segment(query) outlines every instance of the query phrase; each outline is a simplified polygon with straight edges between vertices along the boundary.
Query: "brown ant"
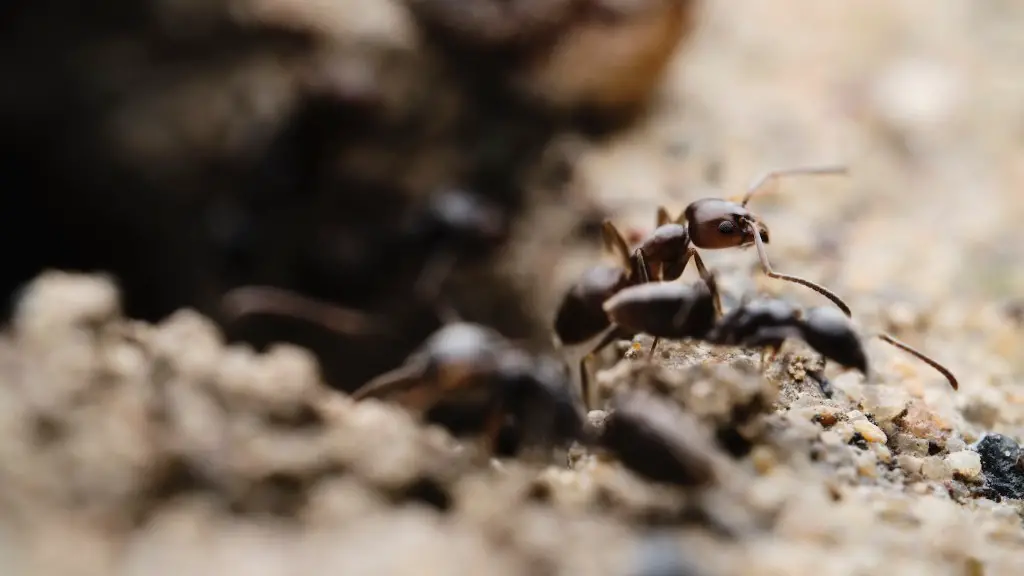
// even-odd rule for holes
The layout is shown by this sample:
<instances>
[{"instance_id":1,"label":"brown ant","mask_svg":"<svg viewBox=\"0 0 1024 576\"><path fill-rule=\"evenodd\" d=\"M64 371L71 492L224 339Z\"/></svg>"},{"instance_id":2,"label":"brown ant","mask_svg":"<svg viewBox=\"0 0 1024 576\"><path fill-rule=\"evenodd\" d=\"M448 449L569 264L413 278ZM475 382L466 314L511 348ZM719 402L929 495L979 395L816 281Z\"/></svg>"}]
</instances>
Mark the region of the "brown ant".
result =
<instances>
[{"instance_id":1,"label":"brown ant","mask_svg":"<svg viewBox=\"0 0 1024 576\"><path fill-rule=\"evenodd\" d=\"M770 263L765 246L770 240L770 232L759 216L747 209L747 205L754 196L777 184L779 178L796 175L842 175L848 172L847 167L838 165L800 167L770 171L757 178L739 202L720 198L703 198L690 203L678 217L673 219L665 207L658 207L657 227L637 248L654 272L660 270L660 280L675 280L681 276L692 258L702 279L707 279L708 272L697 249L714 250L755 246L764 273L769 277L803 285L821 294L833 302L848 316L852 315L849 307L842 299L824 287L804 278L775 272ZM716 311L722 315L721 299L715 291L714 298ZM654 353L659 341L655 338L650 351L651 357Z\"/></svg>"},{"instance_id":2,"label":"brown ant","mask_svg":"<svg viewBox=\"0 0 1024 576\"><path fill-rule=\"evenodd\" d=\"M604 246L619 258L619 267L602 264L589 269L564 297L556 316L555 332L561 342L567 345L581 344L606 329L603 336L580 360L581 391L590 407L589 376L586 369L586 361L616 340L633 337L637 332L619 325L609 329L611 322L597 311L607 300L624 289L654 280L672 281L680 278L692 258L710 294L713 308L717 316L722 316L721 300L716 283L696 249L756 248L763 272L769 277L804 285L828 298L848 317L853 316L850 307L836 294L824 287L804 278L775 272L770 263L765 245L770 242L770 232L759 216L747 209L747 205L754 196L777 184L779 178L795 175L837 175L849 172L845 166L826 165L800 167L770 171L757 178L739 201L716 198L703 198L690 203L678 217L673 219L665 207L658 207L656 228L631 251L624 237L611 222L604 222ZM883 332L879 338L920 358L940 371L956 390L958 382L949 371L917 350ZM652 332L655 338L649 353L653 357L660 337Z\"/></svg>"},{"instance_id":3,"label":"brown ant","mask_svg":"<svg viewBox=\"0 0 1024 576\"><path fill-rule=\"evenodd\" d=\"M701 340L711 344L763 348L770 352L769 361L788 338L798 338L829 360L868 375L868 359L862 343L849 317L830 307L816 307L802 310L783 300L773 299L747 301L720 318L715 315L713 291L706 281L702 280L690 285L671 282L650 283L624 288L602 305L611 321L623 330L634 333L642 332L660 338ZM882 333L881 338L927 363L943 375L955 390L959 382L949 370L919 351Z\"/></svg>"}]
</instances>

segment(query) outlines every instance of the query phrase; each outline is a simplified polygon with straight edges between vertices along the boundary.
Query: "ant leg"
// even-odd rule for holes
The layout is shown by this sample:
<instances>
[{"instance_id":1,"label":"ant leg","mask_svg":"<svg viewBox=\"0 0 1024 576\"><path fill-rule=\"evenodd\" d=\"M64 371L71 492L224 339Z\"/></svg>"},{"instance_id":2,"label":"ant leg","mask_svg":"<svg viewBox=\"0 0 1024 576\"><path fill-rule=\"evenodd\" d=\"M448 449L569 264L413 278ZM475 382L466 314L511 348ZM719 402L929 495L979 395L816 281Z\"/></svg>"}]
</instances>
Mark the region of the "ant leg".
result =
<instances>
[{"instance_id":1,"label":"ant leg","mask_svg":"<svg viewBox=\"0 0 1024 576\"><path fill-rule=\"evenodd\" d=\"M673 220L668 211L664 206L660 206L657 208L656 225L658 227L671 223Z\"/></svg>"},{"instance_id":2,"label":"ant leg","mask_svg":"<svg viewBox=\"0 0 1024 576\"><path fill-rule=\"evenodd\" d=\"M819 166L808 166L774 170L764 173L751 184L740 202L741 206L745 207L754 196L776 186L780 177L799 175L840 175L849 173L848 167L844 165L821 165Z\"/></svg>"},{"instance_id":3,"label":"ant leg","mask_svg":"<svg viewBox=\"0 0 1024 576\"><path fill-rule=\"evenodd\" d=\"M505 421L505 416L504 407L502 402L498 402L490 408L490 412L486 418L485 425L478 443L478 454L483 463L489 463L497 452L499 437Z\"/></svg>"},{"instance_id":4,"label":"ant leg","mask_svg":"<svg viewBox=\"0 0 1024 576\"><path fill-rule=\"evenodd\" d=\"M422 359L411 359L404 364L375 377L351 393L351 398L357 401L369 398L380 398L396 392L407 390L419 384L426 367L426 362Z\"/></svg>"},{"instance_id":5,"label":"ant leg","mask_svg":"<svg viewBox=\"0 0 1024 576\"><path fill-rule=\"evenodd\" d=\"M639 278L639 283L649 283L651 276L651 270L647 263L642 250L638 247L634 253L634 258L636 261ZM652 347L648 355L648 359L652 359L660 339L658 337L654 337ZM635 348L639 349L640 344L634 344Z\"/></svg>"},{"instance_id":6,"label":"ant leg","mask_svg":"<svg viewBox=\"0 0 1024 576\"><path fill-rule=\"evenodd\" d=\"M383 327L384 321L369 314L331 303L317 300L285 289L267 286L243 286L229 291L222 298L222 305L228 320L236 320L240 317L253 314L265 314L287 316L316 324L341 334L390 334L389 330Z\"/></svg>"},{"instance_id":7,"label":"ant leg","mask_svg":"<svg viewBox=\"0 0 1024 576\"><path fill-rule=\"evenodd\" d=\"M591 389L588 368L589 360L608 346L615 341L618 335L618 326L611 326L601 338L579 361L581 396L588 411L592 409L595 404Z\"/></svg>"},{"instance_id":8,"label":"ant leg","mask_svg":"<svg viewBox=\"0 0 1024 576\"><path fill-rule=\"evenodd\" d=\"M615 225L609 220L602 221L602 236L604 247L619 259L622 266L628 271L631 267L630 250L624 237Z\"/></svg>"},{"instance_id":9,"label":"ant leg","mask_svg":"<svg viewBox=\"0 0 1024 576\"><path fill-rule=\"evenodd\" d=\"M638 248L633 252L633 260L635 260L635 272L639 278L639 283L649 283L653 276L651 267L647 262L642 249Z\"/></svg>"},{"instance_id":10,"label":"ant leg","mask_svg":"<svg viewBox=\"0 0 1024 576\"><path fill-rule=\"evenodd\" d=\"M723 316L723 312L720 295L717 285L717 281L713 274L707 269L696 249L691 248L692 255L699 274L702 280L707 284L713 298L716 312L716 314L719 318Z\"/></svg>"},{"instance_id":11,"label":"ant leg","mask_svg":"<svg viewBox=\"0 0 1024 576\"><path fill-rule=\"evenodd\" d=\"M806 375L817 383L824 397L831 399L834 394L834 388L830 380L826 377L824 372L825 368L824 366L819 370L806 370Z\"/></svg>"},{"instance_id":12,"label":"ant leg","mask_svg":"<svg viewBox=\"0 0 1024 576\"><path fill-rule=\"evenodd\" d=\"M426 262L414 284L414 293L421 302L436 302L440 296L444 284L454 269L458 256L449 250L443 250L430 257Z\"/></svg>"},{"instance_id":13,"label":"ant leg","mask_svg":"<svg viewBox=\"0 0 1024 576\"><path fill-rule=\"evenodd\" d=\"M886 333L879 333L875 335L882 340L914 356L929 365L944 376L954 390L958 390L959 386L958 381L954 374L948 369L933 359L907 344Z\"/></svg>"},{"instance_id":14,"label":"ant leg","mask_svg":"<svg viewBox=\"0 0 1024 576\"><path fill-rule=\"evenodd\" d=\"M765 246L760 234L760 228L756 222L752 221L748 221L754 237L755 244L762 267L766 275L772 278L791 282L805 286L815 291L829 299L841 309L847 317L852 317L852 313L849 307L840 297L824 287L809 280L794 276L774 272L769 261Z\"/></svg>"}]
</instances>

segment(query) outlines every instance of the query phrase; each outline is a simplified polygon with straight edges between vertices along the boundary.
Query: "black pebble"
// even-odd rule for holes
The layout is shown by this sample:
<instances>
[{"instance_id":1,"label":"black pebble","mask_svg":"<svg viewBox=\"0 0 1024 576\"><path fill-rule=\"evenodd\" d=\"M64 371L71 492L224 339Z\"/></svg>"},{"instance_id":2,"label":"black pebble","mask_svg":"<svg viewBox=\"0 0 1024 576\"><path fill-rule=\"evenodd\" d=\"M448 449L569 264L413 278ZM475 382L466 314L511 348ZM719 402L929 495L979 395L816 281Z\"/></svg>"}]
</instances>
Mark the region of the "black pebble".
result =
<instances>
[{"instance_id":1,"label":"black pebble","mask_svg":"<svg viewBox=\"0 0 1024 576\"><path fill-rule=\"evenodd\" d=\"M985 437L979 442L976 448L980 455L985 479L985 487L1006 498L1017 499L1024 499L1024 469L1020 465L1021 448L1013 439L999 434L993 434Z\"/></svg>"}]
</instances>

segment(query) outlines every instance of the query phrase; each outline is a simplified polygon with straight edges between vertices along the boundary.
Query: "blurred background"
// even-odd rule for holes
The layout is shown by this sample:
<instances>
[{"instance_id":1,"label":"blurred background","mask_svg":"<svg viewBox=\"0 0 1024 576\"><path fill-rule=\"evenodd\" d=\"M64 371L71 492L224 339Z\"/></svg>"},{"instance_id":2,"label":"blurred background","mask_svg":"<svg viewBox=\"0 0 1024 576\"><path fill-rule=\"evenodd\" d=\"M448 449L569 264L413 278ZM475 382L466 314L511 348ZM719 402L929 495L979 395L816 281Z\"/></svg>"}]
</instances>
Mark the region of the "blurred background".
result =
<instances>
[{"instance_id":1,"label":"blurred background","mask_svg":"<svg viewBox=\"0 0 1024 576\"><path fill-rule=\"evenodd\" d=\"M2 462L4 526L0 526L0 573L11 574L301 573L386 574L876 574L900 568L922 574L1011 574L1023 564L1019 506L973 496L980 482L954 457L991 433L1024 437L1024 243L1016 238L1024 213L1024 4L1003 0L813 2L809 0L149 0L96 6L41 0L0 9L0 236L6 249L0 284L10 331L3 341ZM852 423L860 413L918 414L920 427L894 423L868 476L847 455L813 465L772 444L780 476L758 481L761 464L749 457L736 462L739 489L780 521L754 536L714 536L713 521L671 525L669 540L648 538L666 496L636 479L594 480L578 470L509 469L503 478L446 471L430 434L390 412L351 413L321 436L262 440L251 413L275 412L278 402L334 406L320 395L352 389L398 364L442 323L434 306L415 299L412 287L439 254L455 259L442 291L463 318L492 326L535 351L552 352L551 321L564 289L601 256L600 224L606 217L636 236L652 230L659 204L674 214L699 197L740 195L765 170L835 162L850 166L848 177L794 177L751 205L772 228L770 252L775 269L822 282L846 298L864 332L887 330L927 351L959 375L961 390L953 394L938 375L882 344L868 345L881 380L874 388L846 374L836 379L845 396L826 405ZM390 334L345 333L286 315L231 316L222 299L231 289L254 284L283 288L386 320ZM101 311L119 297L121 316L158 325L151 344L174 361L102 351L59 326ZM704 253L707 265L721 272L728 307L752 290L820 304L814 293L762 277L753 250ZM436 222L438 208L454 193L485 206L497 223L487 237L467 242ZM303 497L301 514L248 509L281 466L302 479L276 491ZM775 415L781 435L813 434L781 416L817 410L821 399L787 379ZM116 299L103 284L30 285L47 270L106 274L117 286ZM532 495L538 478L571 494L524 511L503 510ZM193 390L166 410L183 420L166 428L152 401L177 385ZM440 485L459 513L420 505L428 486ZM706 551L705 566L675 566L689 549ZM214 469L205 477L181 463L198 453ZM869 512L892 518L895 528L876 528ZM306 443L340 454L331 466ZM828 505L835 522L805 519ZM600 495L576 484L611 482ZM279 354L264 362L247 346Z\"/></svg>"}]
</instances>

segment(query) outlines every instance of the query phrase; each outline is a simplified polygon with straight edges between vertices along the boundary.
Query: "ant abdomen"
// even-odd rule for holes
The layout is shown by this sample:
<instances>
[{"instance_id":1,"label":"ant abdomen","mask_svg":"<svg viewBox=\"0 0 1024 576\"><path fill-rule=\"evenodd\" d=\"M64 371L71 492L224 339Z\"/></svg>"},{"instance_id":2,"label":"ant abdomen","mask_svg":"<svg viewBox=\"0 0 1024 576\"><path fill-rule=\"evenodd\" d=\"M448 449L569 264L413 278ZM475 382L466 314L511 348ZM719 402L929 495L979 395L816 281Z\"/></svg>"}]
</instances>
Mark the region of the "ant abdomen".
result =
<instances>
[{"instance_id":1,"label":"ant abdomen","mask_svg":"<svg viewBox=\"0 0 1024 576\"><path fill-rule=\"evenodd\" d=\"M803 340L814 349L829 359L845 367L855 369L866 375L868 368L868 360L862 342L849 318L836 308L830 307L814 307L806 311L799 325Z\"/></svg>"},{"instance_id":2,"label":"ant abdomen","mask_svg":"<svg viewBox=\"0 0 1024 576\"><path fill-rule=\"evenodd\" d=\"M607 299L629 285L629 273L620 266L608 264L599 264L586 270L578 282L570 289L561 302L555 318L555 334L564 345L574 345L583 343L609 327L611 323L602 306Z\"/></svg>"},{"instance_id":3,"label":"ant abdomen","mask_svg":"<svg viewBox=\"0 0 1024 576\"><path fill-rule=\"evenodd\" d=\"M704 282L688 285L675 282L654 282L626 288L608 300L603 307L610 319L623 329L637 333L644 333L660 338L673 339L702 338L714 327L716 320L716 311L710 290Z\"/></svg>"}]
</instances>

